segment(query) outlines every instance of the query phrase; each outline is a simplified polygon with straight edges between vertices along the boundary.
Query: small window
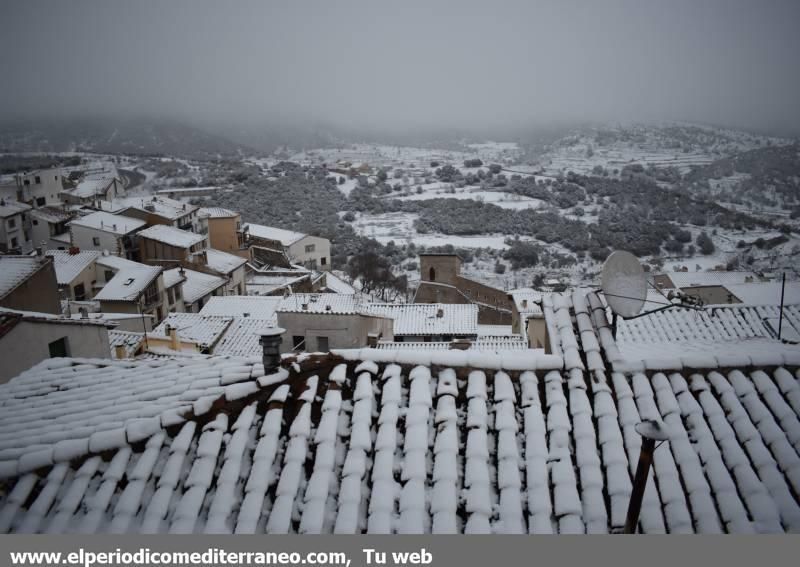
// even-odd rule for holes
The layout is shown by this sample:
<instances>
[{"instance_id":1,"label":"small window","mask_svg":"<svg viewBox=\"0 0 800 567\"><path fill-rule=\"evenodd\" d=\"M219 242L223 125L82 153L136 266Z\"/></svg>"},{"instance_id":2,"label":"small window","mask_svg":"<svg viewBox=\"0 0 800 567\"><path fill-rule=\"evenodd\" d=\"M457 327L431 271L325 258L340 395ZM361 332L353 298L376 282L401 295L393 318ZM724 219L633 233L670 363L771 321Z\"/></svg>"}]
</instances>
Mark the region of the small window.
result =
<instances>
[{"instance_id":1,"label":"small window","mask_svg":"<svg viewBox=\"0 0 800 567\"><path fill-rule=\"evenodd\" d=\"M44 206L46 203L46 198L44 197L38 197L36 200L37 206Z\"/></svg>"},{"instance_id":2,"label":"small window","mask_svg":"<svg viewBox=\"0 0 800 567\"><path fill-rule=\"evenodd\" d=\"M292 337L292 347L294 351L304 350L305 342L305 337L301 335L297 335Z\"/></svg>"},{"instance_id":3,"label":"small window","mask_svg":"<svg viewBox=\"0 0 800 567\"><path fill-rule=\"evenodd\" d=\"M114 272L111 270L105 270L104 275L106 283L107 282L111 280L114 276Z\"/></svg>"},{"instance_id":4,"label":"small window","mask_svg":"<svg viewBox=\"0 0 800 567\"><path fill-rule=\"evenodd\" d=\"M171 305L175 303L175 297L173 288L169 288L171 289L168 289L168 296L169 304Z\"/></svg>"},{"instance_id":5,"label":"small window","mask_svg":"<svg viewBox=\"0 0 800 567\"><path fill-rule=\"evenodd\" d=\"M327 336L318 336L317 339L317 350L320 352L329 352L329 341Z\"/></svg>"},{"instance_id":6,"label":"small window","mask_svg":"<svg viewBox=\"0 0 800 567\"><path fill-rule=\"evenodd\" d=\"M310 253L315 251L315 246L314 244L310 244L305 246L305 251L306 253Z\"/></svg>"},{"instance_id":7,"label":"small window","mask_svg":"<svg viewBox=\"0 0 800 567\"><path fill-rule=\"evenodd\" d=\"M85 287L83 283L79 283L81 284L76 285L74 289L75 301L82 301L86 299Z\"/></svg>"},{"instance_id":8,"label":"small window","mask_svg":"<svg viewBox=\"0 0 800 567\"><path fill-rule=\"evenodd\" d=\"M429 271L429 280L432 281L436 281L436 272L434 267L431 267Z\"/></svg>"},{"instance_id":9,"label":"small window","mask_svg":"<svg viewBox=\"0 0 800 567\"><path fill-rule=\"evenodd\" d=\"M99 237L92 237L93 245L98 246L100 245L100 241Z\"/></svg>"},{"instance_id":10,"label":"small window","mask_svg":"<svg viewBox=\"0 0 800 567\"><path fill-rule=\"evenodd\" d=\"M8 228L10 229L14 229L16 226L16 219L12 217L8 221Z\"/></svg>"},{"instance_id":11,"label":"small window","mask_svg":"<svg viewBox=\"0 0 800 567\"><path fill-rule=\"evenodd\" d=\"M34 219L33 218L32 223L34 226L38 226L38 220Z\"/></svg>"},{"instance_id":12,"label":"small window","mask_svg":"<svg viewBox=\"0 0 800 567\"><path fill-rule=\"evenodd\" d=\"M323 257L320 260L320 264L324 266L325 265L327 265L327 258Z\"/></svg>"},{"instance_id":13,"label":"small window","mask_svg":"<svg viewBox=\"0 0 800 567\"><path fill-rule=\"evenodd\" d=\"M35 176L35 183L37 184L41 184L41 180L40 176Z\"/></svg>"},{"instance_id":14,"label":"small window","mask_svg":"<svg viewBox=\"0 0 800 567\"><path fill-rule=\"evenodd\" d=\"M63 337L48 344L50 358L62 357L69 357L69 351L67 337Z\"/></svg>"},{"instance_id":15,"label":"small window","mask_svg":"<svg viewBox=\"0 0 800 567\"><path fill-rule=\"evenodd\" d=\"M17 238L13 237L11 239L11 248L17 248L18 244L18 242Z\"/></svg>"},{"instance_id":16,"label":"small window","mask_svg":"<svg viewBox=\"0 0 800 567\"><path fill-rule=\"evenodd\" d=\"M55 181L58 181L58 175L55 175L54 178Z\"/></svg>"},{"instance_id":17,"label":"small window","mask_svg":"<svg viewBox=\"0 0 800 567\"><path fill-rule=\"evenodd\" d=\"M30 180L28 179L24 179L23 183L25 186L29 186L30 184Z\"/></svg>"}]
</instances>

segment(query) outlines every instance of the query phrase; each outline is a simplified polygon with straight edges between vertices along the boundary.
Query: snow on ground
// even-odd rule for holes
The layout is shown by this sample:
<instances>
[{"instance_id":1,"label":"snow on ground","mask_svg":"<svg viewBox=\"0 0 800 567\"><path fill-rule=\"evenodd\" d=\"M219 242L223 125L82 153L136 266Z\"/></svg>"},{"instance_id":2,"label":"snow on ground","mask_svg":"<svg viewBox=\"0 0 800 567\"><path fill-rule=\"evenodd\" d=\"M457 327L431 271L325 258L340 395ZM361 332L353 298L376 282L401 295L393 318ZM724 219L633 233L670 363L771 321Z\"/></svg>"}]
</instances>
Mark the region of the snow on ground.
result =
<instances>
[{"instance_id":1,"label":"snow on ground","mask_svg":"<svg viewBox=\"0 0 800 567\"><path fill-rule=\"evenodd\" d=\"M519 210L519 209L538 208L544 204L544 201L512 193L482 190L475 188L468 188L455 189L455 193L448 193L446 189L439 184L435 184L440 186L433 190L425 191L423 185L423 192L418 194L414 193L396 198L406 201L419 201L440 198L447 198L465 200L473 200L492 204L503 208Z\"/></svg>"}]
</instances>

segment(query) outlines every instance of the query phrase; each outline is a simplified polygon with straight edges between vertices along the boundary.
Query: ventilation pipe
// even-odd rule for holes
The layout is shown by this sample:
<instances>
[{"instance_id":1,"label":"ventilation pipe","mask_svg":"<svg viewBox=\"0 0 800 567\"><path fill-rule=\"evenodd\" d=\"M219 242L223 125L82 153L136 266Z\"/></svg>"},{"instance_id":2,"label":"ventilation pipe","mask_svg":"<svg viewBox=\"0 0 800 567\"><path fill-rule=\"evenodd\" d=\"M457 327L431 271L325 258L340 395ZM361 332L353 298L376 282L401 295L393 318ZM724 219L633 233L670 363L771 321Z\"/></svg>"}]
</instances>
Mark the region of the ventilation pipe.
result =
<instances>
[{"instance_id":1,"label":"ventilation pipe","mask_svg":"<svg viewBox=\"0 0 800 567\"><path fill-rule=\"evenodd\" d=\"M271 373L279 368L281 360L280 347L282 340L282 336L285 332L284 328L277 327L265 328L260 333L260 338L259 342L262 347L262 358L265 374Z\"/></svg>"}]
</instances>

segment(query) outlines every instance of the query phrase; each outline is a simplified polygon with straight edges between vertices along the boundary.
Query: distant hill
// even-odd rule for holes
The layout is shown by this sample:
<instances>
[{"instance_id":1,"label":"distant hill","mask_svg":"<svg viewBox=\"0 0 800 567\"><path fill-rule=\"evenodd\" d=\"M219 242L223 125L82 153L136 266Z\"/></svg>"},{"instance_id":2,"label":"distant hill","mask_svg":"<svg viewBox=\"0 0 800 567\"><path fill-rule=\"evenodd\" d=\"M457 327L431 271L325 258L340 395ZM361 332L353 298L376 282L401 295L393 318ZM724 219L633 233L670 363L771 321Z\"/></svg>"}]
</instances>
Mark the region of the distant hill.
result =
<instances>
[{"instance_id":1,"label":"distant hill","mask_svg":"<svg viewBox=\"0 0 800 567\"><path fill-rule=\"evenodd\" d=\"M121 153L147 155L160 154L172 156L197 158L221 156L232 156L256 153L253 149L244 144L233 142L229 138L173 121L96 119L86 120L68 120L29 122L19 122L0 124L0 152L56 152L83 151L103 153Z\"/></svg>"}]
</instances>

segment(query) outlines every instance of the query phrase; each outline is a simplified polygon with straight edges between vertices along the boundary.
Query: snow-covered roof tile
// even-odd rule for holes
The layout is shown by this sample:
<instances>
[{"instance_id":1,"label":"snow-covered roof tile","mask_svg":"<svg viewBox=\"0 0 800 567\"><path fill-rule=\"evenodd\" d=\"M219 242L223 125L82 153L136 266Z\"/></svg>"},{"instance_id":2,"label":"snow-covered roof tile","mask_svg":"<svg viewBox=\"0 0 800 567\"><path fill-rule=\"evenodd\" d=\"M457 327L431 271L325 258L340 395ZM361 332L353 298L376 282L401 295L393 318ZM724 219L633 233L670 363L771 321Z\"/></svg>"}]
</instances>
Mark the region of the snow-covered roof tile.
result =
<instances>
[{"instance_id":1,"label":"snow-covered roof tile","mask_svg":"<svg viewBox=\"0 0 800 567\"><path fill-rule=\"evenodd\" d=\"M125 358L132 358L142 345L144 341L144 333L114 330L109 330L109 342L111 350L111 356L116 359L116 348L121 345L125 350Z\"/></svg>"},{"instance_id":2,"label":"snow-covered roof tile","mask_svg":"<svg viewBox=\"0 0 800 567\"><path fill-rule=\"evenodd\" d=\"M199 313L204 316L222 316L245 317L273 322L276 322L276 311L283 299L282 297L258 296L214 296L208 301Z\"/></svg>"},{"instance_id":3,"label":"snow-covered roof tile","mask_svg":"<svg viewBox=\"0 0 800 567\"><path fill-rule=\"evenodd\" d=\"M165 225L153 225L138 233L141 238L145 238L180 248L188 248L204 241L206 237L202 235Z\"/></svg>"},{"instance_id":4,"label":"snow-covered roof tile","mask_svg":"<svg viewBox=\"0 0 800 567\"><path fill-rule=\"evenodd\" d=\"M284 362L288 367L267 377L258 359L214 356L140 361L49 359L0 388L0 474L8 488L0 494L0 532L245 533L407 533L607 533L622 528L642 440L634 428L641 420L657 420L670 433L669 445L654 454L651 486L642 503L639 528L644 533L795 532L799 529L797 423L800 412L800 367L790 366L682 372L592 372L592 387L583 369L564 370L560 357L536 351L500 352L378 349L301 356ZM576 302L557 298L554 314Z\"/></svg>"},{"instance_id":5,"label":"snow-covered roof tile","mask_svg":"<svg viewBox=\"0 0 800 567\"><path fill-rule=\"evenodd\" d=\"M289 246L308 235L294 231L261 225L252 223L248 223L246 226L251 236L268 240L272 240L280 242L284 246Z\"/></svg>"},{"instance_id":6,"label":"snow-covered roof tile","mask_svg":"<svg viewBox=\"0 0 800 567\"><path fill-rule=\"evenodd\" d=\"M94 300L101 301L129 301L136 300L145 290L162 272L162 267L147 265L110 255L101 255L96 260L97 264L110 268L115 271L113 278L105 284L101 290L95 295Z\"/></svg>"},{"instance_id":7,"label":"snow-covered roof tile","mask_svg":"<svg viewBox=\"0 0 800 567\"><path fill-rule=\"evenodd\" d=\"M230 218L239 216L239 213L231 210L220 207L200 207L198 214L200 217L215 218Z\"/></svg>"},{"instance_id":8,"label":"snow-covered roof tile","mask_svg":"<svg viewBox=\"0 0 800 567\"><path fill-rule=\"evenodd\" d=\"M782 288L781 282L757 282L759 283L726 284L725 288L733 294L742 304L750 306L772 306L780 304ZM800 304L800 282L794 281L787 281L783 290L785 305L796 305Z\"/></svg>"},{"instance_id":9,"label":"snow-covered roof tile","mask_svg":"<svg viewBox=\"0 0 800 567\"><path fill-rule=\"evenodd\" d=\"M670 272L665 274L671 280L675 287L681 289L686 287L707 286L726 286L732 284L740 284L752 282L758 282L762 280L756 273L745 271L702 271L690 272Z\"/></svg>"},{"instance_id":10,"label":"snow-covered roof tile","mask_svg":"<svg viewBox=\"0 0 800 567\"><path fill-rule=\"evenodd\" d=\"M85 216L74 218L69 224L72 226L77 226L99 230L119 235L125 235L136 231L145 226L146 222L139 219L117 215L102 211L96 211Z\"/></svg>"},{"instance_id":11,"label":"snow-covered roof tile","mask_svg":"<svg viewBox=\"0 0 800 567\"><path fill-rule=\"evenodd\" d=\"M331 272L326 272L325 276L326 278L326 289L331 292L342 294L355 294L356 292L355 288L342 279Z\"/></svg>"},{"instance_id":12,"label":"snow-covered roof tile","mask_svg":"<svg viewBox=\"0 0 800 567\"><path fill-rule=\"evenodd\" d=\"M211 248L204 250L206 257L208 267L223 274L228 274L247 263L246 259L239 256Z\"/></svg>"},{"instance_id":13,"label":"snow-covered roof tile","mask_svg":"<svg viewBox=\"0 0 800 567\"><path fill-rule=\"evenodd\" d=\"M119 198L102 203L104 210L108 210L111 212L118 212L129 208L133 208L144 212L151 213L170 220L177 220L199 209L198 206L187 203L162 196L150 196L146 197L129 197Z\"/></svg>"},{"instance_id":14,"label":"snow-covered roof tile","mask_svg":"<svg viewBox=\"0 0 800 567\"><path fill-rule=\"evenodd\" d=\"M29 205L17 201L3 200L0 203L0 218L6 218L29 211L33 208Z\"/></svg>"},{"instance_id":15,"label":"snow-covered roof tile","mask_svg":"<svg viewBox=\"0 0 800 567\"><path fill-rule=\"evenodd\" d=\"M278 307L277 312L292 312L299 313L303 312L321 314L355 314L361 312L361 302L357 296L345 294L323 293L300 293L288 295L284 298Z\"/></svg>"},{"instance_id":16,"label":"snow-covered roof tile","mask_svg":"<svg viewBox=\"0 0 800 567\"><path fill-rule=\"evenodd\" d=\"M56 278L59 285L69 285L80 273L93 264L101 254L99 251L80 251L74 254L68 251L56 250L47 250L46 255L53 258L54 267L56 272Z\"/></svg>"},{"instance_id":17,"label":"snow-covered roof tile","mask_svg":"<svg viewBox=\"0 0 800 567\"><path fill-rule=\"evenodd\" d=\"M193 313L170 313L168 317L157 326L152 332L153 336L168 337L167 327L171 327L177 329L178 338L193 342L202 347L212 347L220 338L231 323L232 317L211 317Z\"/></svg>"},{"instance_id":18,"label":"snow-covered roof tile","mask_svg":"<svg viewBox=\"0 0 800 567\"><path fill-rule=\"evenodd\" d=\"M521 288L508 292L514 302L515 306L517 310L523 318L528 316L543 315L541 304L543 294L539 291L529 288Z\"/></svg>"},{"instance_id":19,"label":"snow-covered roof tile","mask_svg":"<svg viewBox=\"0 0 800 567\"><path fill-rule=\"evenodd\" d=\"M221 277L188 269L184 269L182 273L185 280L182 287L184 300L187 304L193 303L203 297L210 294L215 290L225 285L226 279ZM175 268L170 270L166 270L165 273L172 272L180 272L180 268ZM175 274L171 273L168 278L174 278Z\"/></svg>"},{"instance_id":20,"label":"snow-covered roof tile","mask_svg":"<svg viewBox=\"0 0 800 567\"><path fill-rule=\"evenodd\" d=\"M427 304L363 304L363 310L371 314L389 317L394 320L393 332L395 336L409 335L413 336L434 335L478 335L478 307L473 304L443 304L439 303Z\"/></svg>"}]
</instances>

